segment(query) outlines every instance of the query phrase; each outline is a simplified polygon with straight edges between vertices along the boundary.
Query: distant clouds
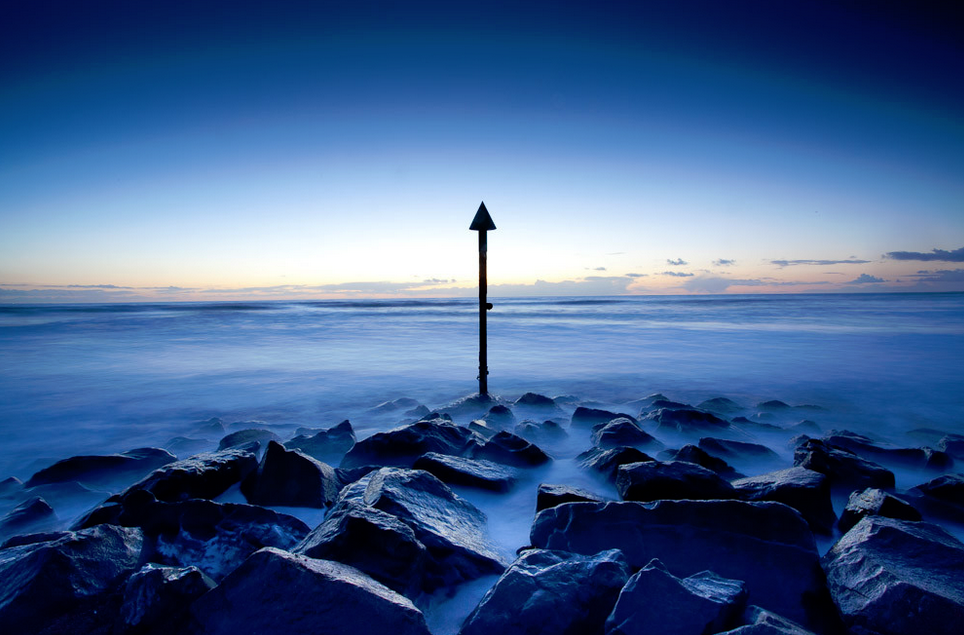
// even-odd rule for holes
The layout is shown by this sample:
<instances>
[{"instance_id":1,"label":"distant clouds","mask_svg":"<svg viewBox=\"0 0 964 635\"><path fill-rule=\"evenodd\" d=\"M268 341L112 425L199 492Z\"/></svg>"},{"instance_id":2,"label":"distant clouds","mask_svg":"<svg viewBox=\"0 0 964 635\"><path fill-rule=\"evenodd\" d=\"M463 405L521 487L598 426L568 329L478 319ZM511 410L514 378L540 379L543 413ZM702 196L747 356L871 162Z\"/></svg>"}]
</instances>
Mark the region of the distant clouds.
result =
<instances>
[{"instance_id":1,"label":"distant clouds","mask_svg":"<svg viewBox=\"0 0 964 635\"><path fill-rule=\"evenodd\" d=\"M871 284L882 283L886 281L881 278L871 275L864 273L859 275L856 279L849 281L848 284Z\"/></svg>"},{"instance_id":2,"label":"distant clouds","mask_svg":"<svg viewBox=\"0 0 964 635\"><path fill-rule=\"evenodd\" d=\"M724 266L729 266L735 264L735 261L731 259L721 259L723 258L713 261L712 265L717 267Z\"/></svg>"},{"instance_id":3,"label":"distant clouds","mask_svg":"<svg viewBox=\"0 0 964 635\"><path fill-rule=\"evenodd\" d=\"M660 274L665 276L680 277L691 277L695 275L693 273L679 272L669 271L665 271Z\"/></svg>"},{"instance_id":4,"label":"distant clouds","mask_svg":"<svg viewBox=\"0 0 964 635\"><path fill-rule=\"evenodd\" d=\"M803 265L811 265L822 266L844 264L867 264L872 261L856 259L834 260L813 260L806 259L802 260L771 260L770 263L781 267L785 267Z\"/></svg>"},{"instance_id":5,"label":"distant clouds","mask_svg":"<svg viewBox=\"0 0 964 635\"><path fill-rule=\"evenodd\" d=\"M666 261L668 265L675 266L684 266L690 263L680 258L675 260L667 259Z\"/></svg>"},{"instance_id":6,"label":"distant clouds","mask_svg":"<svg viewBox=\"0 0 964 635\"><path fill-rule=\"evenodd\" d=\"M632 278L648 277L649 274L641 273L628 273L624 275L627 277Z\"/></svg>"},{"instance_id":7,"label":"distant clouds","mask_svg":"<svg viewBox=\"0 0 964 635\"><path fill-rule=\"evenodd\" d=\"M964 269L957 269L953 270L920 271L915 275L909 277L914 278L919 282L926 283L957 283L964 282Z\"/></svg>"},{"instance_id":8,"label":"distant clouds","mask_svg":"<svg viewBox=\"0 0 964 635\"><path fill-rule=\"evenodd\" d=\"M958 262L964 262L964 247L949 251L935 248L930 253L919 252L897 251L884 254L885 258L896 260L935 261Z\"/></svg>"}]
</instances>

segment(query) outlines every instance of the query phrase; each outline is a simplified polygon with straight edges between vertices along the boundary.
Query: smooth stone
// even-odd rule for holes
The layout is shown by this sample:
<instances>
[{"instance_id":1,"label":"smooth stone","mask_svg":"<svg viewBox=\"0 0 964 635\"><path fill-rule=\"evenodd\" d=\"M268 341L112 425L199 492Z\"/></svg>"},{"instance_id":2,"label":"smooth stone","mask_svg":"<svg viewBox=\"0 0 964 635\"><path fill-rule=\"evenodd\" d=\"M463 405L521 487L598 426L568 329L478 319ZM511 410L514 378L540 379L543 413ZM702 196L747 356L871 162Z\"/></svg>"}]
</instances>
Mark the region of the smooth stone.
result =
<instances>
[{"instance_id":1,"label":"smooth stone","mask_svg":"<svg viewBox=\"0 0 964 635\"><path fill-rule=\"evenodd\" d=\"M650 461L623 465L618 468L616 479L616 488L623 500L646 502L665 499L680 500L706 500L735 499L740 497L731 485L714 472L695 464L679 461Z\"/></svg>"},{"instance_id":2,"label":"smooth stone","mask_svg":"<svg viewBox=\"0 0 964 635\"><path fill-rule=\"evenodd\" d=\"M711 412L717 415L730 415L744 410L744 408L735 402L725 397L718 397L709 399L697 404L697 409Z\"/></svg>"},{"instance_id":3,"label":"smooth stone","mask_svg":"<svg viewBox=\"0 0 964 635\"><path fill-rule=\"evenodd\" d=\"M457 485L482 489L499 492L506 492L516 483L519 474L515 469L495 462L482 459L471 459L435 453L427 453L415 461L413 468L427 471L449 485Z\"/></svg>"},{"instance_id":4,"label":"smooth stone","mask_svg":"<svg viewBox=\"0 0 964 635\"><path fill-rule=\"evenodd\" d=\"M46 484L75 481L94 488L113 485L122 480L133 481L157 468L176 460L175 456L165 450L157 448L140 448L119 454L101 455L77 456L62 460L37 472L25 483L25 487L32 487Z\"/></svg>"},{"instance_id":5,"label":"smooth stone","mask_svg":"<svg viewBox=\"0 0 964 635\"><path fill-rule=\"evenodd\" d=\"M948 434L941 437L937 443L938 449L947 453L956 458L964 460L964 435L954 434Z\"/></svg>"},{"instance_id":6,"label":"smooth stone","mask_svg":"<svg viewBox=\"0 0 964 635\"><path fill-rule=\"evenodd\" d=\"M299 435L284 443L285 448L297 450L320 461L331 463L341 459L355 444L356 438L349 420L345 420L337 425L310 435Z\"/></svg>"},{"instance_id":7,"label":"smooth stone","mask_svg":"<svg viewBox=\"0 0 964 635\"><path fill-rule=\"evenodd\" d=\"M568 433L559 422L551 420L547 420L540 422L525 420L516 425L514 430L515 434L531 442L538 444L551 444L568 438Z\"/></svg>"},{"instance_id":8,"label":"smooth stone","mask_svg":"<svg viewBox=\"0 0 964 635\"><path fill-rule=\"evenodd\" d=\"M537 492L536 505L536 512L564 503L575 502L602 502L603 498L587 490L571 486L558 484L546 484L544 483L539 485Z\"/></svg>"},{"instance_id":9,"label":"smooth stone","mask_svg":"<svg viewBox=\"0 0 964 635\"><path fill-rule=\"evenodd\" d=\"M877 464L862 458L847 450L836 448L819 439L808 439L798 446L794 452L794 465L825 474L830 479L831 487L838 486L857 488L874 487L884 489L893 489L895 482L894 474Z\"/></svg>"},{"instance_id":10,"label":"smooth stone","mask_svg":"<svg viewBox=\"0 0 964 635\"><path fill-rule=\"evenodd\" d=\"M500 404L492 407L482 418L488 425L497 429L501 430L513 425L516 423L516 419L510 408L504 405Z\"/></svg>"},{"instance_id":11,"label":"smooth stone","mask_svg":"<svg viewBox=\"0 0 964 635\"><path fill-rule=\"evenodd\" d=\"M0 518L0 536L8 536L15 533L22 533L51 523L57 519L55 511L43 498L35 496L17 506L2 518Z\"/></svg>"},{"instance_id":12,"label":"smooth stone","mask_svg":"<svg viewBox=\"0 0 964 635\"><path fill-rule=\"evenodd\" d=\"M489 394L484 394L476 393L459 399L439 409L442 412L448 413L458 416L478 417L489 411L494 405L504 405L504 401L499 397Z\"/></svg>"},{"instance_id":13,"label":"smooth stone","mask_svg":"<svg viewBox=\"0 0 964 635\"><path fill-rule=\"evenodd\" d=\"M576 461L581 468L599 473L611 482L615 482L618 469L621 465L655 460L635 447L622 447L605 449L594 447L576 456Z\"/></svg>"},{"instance_id":14,"label":"smooth stone","mask_svg":"<svg viewBox=\"0 0 964 635\"><path fill-rule=\"evenodd\" d=\"M411 398L403 397L394 400L383 402L368 410L369 413L378 414L392 413L400 410L409 411L422 405L416 400Z\"/></svg>"},{"instance_id":15,"label":"smooth stone","mask_svg":"<svg viewBox=\"0 0 964 635\"><path fill-rule=\"evenodd\" d=\"M552 460L542 449L519 436L503 430L481 444L476 443L471 450L472 457L476 459L483 459L515 467L534 467L548 462Z\"/></svg>"},{"instance_id":16,"label":"smooth stone","mask_svg":"<svg viewBox=\"0 0 964 635\"><path fill-rule=\"evenodd\" d=\"M123 587L123 601L119 609L118 630L129 635L153 633L179 633L189 630L190 613L188 608L192 602L216 586L215 582L196 567L170 567L149 563L131 576Z\"/></svg>"},{"instance_id":17,"label":"smooth stone","mask_svg":"<svg viewBox=\"0 0 964 635\"><path fill-rule=\"evenodd\" d=\"M662 452L657 456L662 460L670 460L683 461L696 464L715 472L725 478L732 478L742 476L731 466L723 459L709 454L704 450L697 446L692 444L686 444L678 450L670 450Z\"/></svg>"},{"instance_id":18,"label":"smooth stone","mask_svg":"<svg viewBox=\"0 0 964 635\"><path fill-rule=\"evenodd\" d=\"M281 442L281 438L272 431L264 429L243 429L231 433L227 435L220 440L218 450L223 450L240 447L256 441L259 445L259 449L265 445L270 441Z\"/></svg>"},{"instance_id":19,"label":"smooth stone","mask_svg":"<svg viewBox=\"0 0 964 635\"><path fill-rule=\"evenodd\" d=\"M620 417L606 423L593 426L591 440L594 446L606 448L625 446L639 447L652 451L657 451L663 448L663 444L654 437L641 429L637 423L627 418Z\"/></svg>"},{"instance_id":20,"label":"smooth stone","mask_svg":"<svg viewBox=\"0 0 964 635\"><path fill-rule=\"evenodd\" d=\"M735 480L731 483L742 499L750 501L770 501L783 503L799 511L813 530L820 533L830 533L837 518L833 509L829 479L823 474L800 467L794 467L757 476Z\"/></svg>"},{"instance_id":21,"label":"smooth stone","mask_svg":"<svg viewBox=\"0 0 964 635\"><path fill-rule=\"evenodd\" d=\"M703 437L699 439L698 446L709 454L721 457L727 457L751 461L776 462L780 461L779 455L769 448L761 444L710 437Z\"/></svg>"},{"instance_id":22,"label":"smooth stone","mask_svg":"<svg viewBox=\"0 0 964 635\"><path fill-rule=\"evenodd\" d=\"M718 635L815 635L812 631L808 630L796 623L770 611L751 605L745 610L743 618L744 625L721 633Z\"/></svg>"},{"instance_id":23,"label":"smooth stone","mask_svg":"<svg viewBox=\"0 0 964 635\"><path fill-rule=\"evenodd\" d=\"M854 526L863 518L867 516L884 516L890 518L912 521L918 521L922 520L921 514L911 505L895 496L876 488L869 488L862 491L855 491L850 494L847 506L842 513L838 525L841 531L846 532Z\"/></svg>"},{"instance_id":24,"label":"smooth stone","mask_svg":"<svg viewBox=\"0 0 964 635\"><path fill-rule=\"evenodd\" d=\"M410 468L419 457L428 452L436 452L441 454L462 455L475 437L468 428L462 427L442 418L436 418L418 422L376 434L357 442L341 461L341 467L348 468L370 465Z\"/></svg>"},{"instance_id":25,"label":"smooth stone","mask_svg":"<svg viewBox=\"0 0 964 635\"><path fill-rule=\"evenodd\" d=\"M193 429L200 434L208 434L220 436L223 436L226 431L222 418L213 417L205 421L200 421L193 424Z\"/></svg>"},{"instance_id":26,"label":"smooth stone","mask_svg":"<svg viewBox=\"0 0 964 635\"><path fill-rule=\"evenodd\" d=\"M964 507L964 475L960 474L946 474L933 479L914 488L922 493L926 496L940 501L958 506Z\"/></svg>"},{"instance_id":27,"label":"smooth stone","mask_svg":"<svg viewBox=\"0 0 964 635\"><path fill-rule=\"evenodd\" d=\"M882 447L869 438L849 431L832 431L823 438L830 445L850 451L867 459L898 466L903 467L944 471L953 467L954 461L949 453L925 447L913 448L904 448Z\"/></svg>"},{"instance_id":28,"label":"smooth stone","mask_svg":"<svg viewBox=\"0 0 964 635\"><path fill-rule=\"evenodd\" d=\"M270 440L260 463L242 482L240 488L248 502L258 505L275 506L310 507L319 508L332 506L339 495L340 483L332 467L296 450L287 450L282 444Z\"/></svg>"},{"instance_id":29,"label":"smooth stone","mask_svg":"<svg viewBox=\"0 0 964 635\"><path fill-rule=\"evenodd\" d=\"M152 473L131 487L121 496L125 497L136 491L149 491L158 501L173 502L191 499L213 499L225 492L229 487L239 482L258 467L258 461L255 453L242 449L229 449L216 452L198 454L189 458L170 463Z\"/></svg>"},{"instance_id":30,"label":"smooth stone","mask_svg":"<svg viewBox=\"0 0 964 635\"><path fill-rule=\"evenodd\" d=\"M527 392L518 398L514 403L515 405L528 407L529 408L535 408L558 409L556 402L551 398L537 393Z\"/></svg>"},{"instance_id":31,"label":"smooth stone","mask_svg":"<svg viewBox=\"0 0 964 635\"><path fill-rule=\"evenodd\" d=\"M682 409L662 408L651 413L645 418L656 423L658 431L666 431L678 433L688 433L712 431L716 431L729 428L731 424L711 413L693 409Z\"/></svg>"},{"instance_id":32,"label":"smooth stone","mask_svg":"<svg viewBox=\"0 0 964 635\"><path fill-rule=\"evenodd\" d=\"M23 489L23 484L17 477L9 477L0 481L0 499L16 497Z\"/></svg>"},{"instance_id":33,"label":"smooth stone","mask_svg":"<svg viewBox=\"0 0 964 635\"><path fill-rule=\"evenodd\" d=\"M635 421L635 418L628 415L613 412L606 410L585 407L580 406L576 408L571 417L570 426L576 428L591 428L596 425L602 423L604 424L615 419L622 417L629 418Z\"/></svg>"}]
</instances>

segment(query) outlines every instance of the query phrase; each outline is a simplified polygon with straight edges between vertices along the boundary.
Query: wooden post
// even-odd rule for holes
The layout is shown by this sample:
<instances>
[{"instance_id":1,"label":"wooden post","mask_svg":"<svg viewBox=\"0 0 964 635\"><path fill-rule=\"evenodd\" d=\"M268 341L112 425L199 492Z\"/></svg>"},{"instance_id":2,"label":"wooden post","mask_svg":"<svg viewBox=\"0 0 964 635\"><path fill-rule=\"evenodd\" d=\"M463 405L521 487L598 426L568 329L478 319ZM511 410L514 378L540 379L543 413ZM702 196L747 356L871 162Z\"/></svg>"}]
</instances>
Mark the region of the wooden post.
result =
<instances>
[{"instance_id":1,"label":"wooden post","mask_svg":"<svg viewBox=\"0 0 964 635\"><path fill-rule=\"evenodd\" d=\"M479 338L479 394L488 395L487 377L488 373L487 358L487 311L493 307L487 301L487 231L497 229L494 224L483 202L482 202L472 223L469 230L479 231L479 317L480 321Z\"/></svg>"}]
</instances>

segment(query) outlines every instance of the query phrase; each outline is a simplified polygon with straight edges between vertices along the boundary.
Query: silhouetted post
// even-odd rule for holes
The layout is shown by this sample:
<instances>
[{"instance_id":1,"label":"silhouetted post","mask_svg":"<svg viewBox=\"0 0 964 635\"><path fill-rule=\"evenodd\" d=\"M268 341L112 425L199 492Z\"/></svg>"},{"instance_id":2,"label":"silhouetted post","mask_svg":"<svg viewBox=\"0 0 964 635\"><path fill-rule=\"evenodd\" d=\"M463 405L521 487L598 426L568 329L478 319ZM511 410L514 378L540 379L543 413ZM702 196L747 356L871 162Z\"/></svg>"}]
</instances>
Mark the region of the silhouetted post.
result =
<instances>
[{"instance_id":1,"label":"silhouetted post","mask_svg":"<svg viewBox=\"0 0 964 635\"><path fill-rule=\"evenodd\" d=\"M492 309L492 304L487 302L487 273L486 269L487 247L487 231L497 229L494 224L483 202L482 202L470 226L470 230L479 231L479 314L480 320L479 369L479 394L488 395L487 384L487 342L486 319L487 310Z\"/></svg>"}]
</instances>

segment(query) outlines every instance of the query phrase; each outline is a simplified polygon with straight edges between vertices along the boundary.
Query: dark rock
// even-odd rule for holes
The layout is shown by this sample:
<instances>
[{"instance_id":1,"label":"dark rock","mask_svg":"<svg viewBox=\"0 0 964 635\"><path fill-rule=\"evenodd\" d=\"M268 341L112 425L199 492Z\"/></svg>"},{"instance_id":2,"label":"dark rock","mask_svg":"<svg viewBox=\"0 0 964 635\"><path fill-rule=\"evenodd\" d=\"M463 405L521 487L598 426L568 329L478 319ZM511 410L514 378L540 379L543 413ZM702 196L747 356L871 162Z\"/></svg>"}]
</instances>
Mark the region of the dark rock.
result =
<instances>
[{"instance_id":1,"label":"dark rock","mask_svg":"<svg viewBox=\"0 0 964 635\"><path fill-rule=\"evenodd\" d=\"M281 443L281 439L278 435L271 431L263 429L243 429L229 434L222 438L219 444L218 450L223 450L243 446L252 442L257 442L261 448L270 441Z\"/></svg>"},{"instance_id":2,"label":"dark rock","mask_svg":"<svg viewBox=\"0 0 964 635\"><path fill-rule=\"evenodd\" d=\"M661 460L670 460L683 461L696 464L708 469L726 478L732 478L741 476L738 472L723 459L709 454L704 450L692 444L688 444L677 450L671 450L662 452L658 455Z\"/></svg>"},{"instance_id":3,"label":"dark rock","mask_svg":"<svg viewBox=\"0 0 964 635\"><path fill-rule=\"evenodd\" d=\"M516 425L514 432L517 435L524 438L529 441L538 444L549 444L566 439L568 434L561 424L552 420L546 420L541 423L529 420L526 420Z\"/></svg>"},{"instance_id":4,"label":"dark rock","mask_svg":"<svg viewBox=\"0 0 964 635\"><path fill-rule=\"evenodd\" d=\"M8 477L0 482L0 498L9 498L17 496L23 489L23 483L15 477Z\"/></svg>"},{"instance_id":5,"label":"dark rock","mask_svg":"<svg viewBox=\"0 0 964 635\"><path fill-rule=\"evenodd\" d=\"M829 479L823 474L800 467L794 467L788 469L736 480L731 483L741 498L750 501L770 501L783 503L797 510L808 523L813 531L820 533L830 533L836 520L832 504Z\"/></svg>"},{"instance_id":6,"label":"dark rock","mask_svg":"<svg viewBox=\"0 0 964 635\"><path fill-rule=\"evenodd\" d=\"M268 446L257 469L251 472L241 483L241 491L249 502L256 505L310 507L320 508L333 505L338 495L340 484L332 467L296 450L287 450L280 443L269 441Z\"/></svg>"},{"instance_id":7,"label":"dark rock","mask_svg":"<svg viewBox=\"0 0 964 635\"><path fill-rule=\"evenodd\" d=\"M239 482L258 467L258 461L254 453L240 449L230 449L217 452L199 454L189 458L165 465L128 489L123 495L125 497L136 491L148 491L159 501L174 502L195 498L212 499L220 495L233 485Z\"/></svg>"},{"instance_id":8,"label":"dark rock","mask_svg":"<svg viewBox=\"0 0 964 635\"><path fill-rule=\"evenodd\" d=\"M539 548L564 550L584 554L593 554L605 549L622 549L631 567L641 567L658 557L675 576L684 577L707 569L725 577L745 581L750 595L756 604L797 621L819 632L833 631L838 624L835 610L828 594L812 534L799 513L780 503L718 500L708 501L665 500L650 504L633 502L569 503L546 509L537 514L530 535L531 544Z\"/></svg>"},{"instance_id":9,"label":"dark rock","mask_svg":"<svg viewBox=\"0 0 964 635\"><path fill-rule=\"evenodd\" d=\"M697 405L698 409L711 412L715 414L727 416L745 410L735 402L725 397L717 397L706 400Z\"/></svg>"},{"instance_id":10,"label":"dark rock","mask_svg":"<svg viewBox=\"0 0 964 635\"><path fill-rule=\"evenodd\" d=\"M832 431L824 439L829 445L847 450L870 460L905 467L943 471L951 468L954 462L952 457L947 453L929 448L901 448L881 447L872 440L864 436L847 431Z\"/></svg>"},{"instance_id":11,"label":"dark rock","mask_svg":"<svg viewBox=\"0 0 964 635\"><path fill-rule=\"evenodd\" d=\"M914 521L918 521L922 519L921 515L914 507L897 497L878 489L870 488L861 491L855 491L851 493L846 508L842 513L838 525L841 531L846 532L866 516L884 516L890 518Z\"/></svg>"},{"instance_id":12,"label":"dark rock","mask_svg":"<svg viewBox=\"0 0 964 635\"><path fill-rule=\"evenodd\" d=\"M473 433L467 428L458 426L443 419L438 418L412 424L376 434L357 442L342 460L341 467L348 468L369 465L404 467L411 467L417 458L428 452L436 452L442 454L463 455L473 437Z\"/></svg>"},{"instance_id":13,"label":"dark rock","mask_svg":"<svg viewBox=\"0 0 964 635\"><path fill-rule=\"evenodd\" d=\"M484 439L489 439L500 431L498 428L492 427L484 420L472 420L468 426L469 430L480 435Z\"/></svg>"},{"instance_id":14,"label":"dark rock","mask_svg":"<svg viewBox=\"0 0 964 635\"><path fill-rule=\"evenodd\" d=\"M711 431L718 431L729 427L729 423L713 414L697 410L681 409L664 409L656 410L646 418L656 422L658 430L682 433L687 433Z\"/></svg>"},{"instance_id":15,"label":"dark rock","mask_svg":"<svg viewBox=\"0 0 964 635\"><path fill-rule=\"evenodd\" d=\"M662 443L641 429L638 424L629 419L620 417L606 423L598 424L592 428L592 442L595 446L607 448L623 446L643 447L649 450L656 451L664 447Z\"/></svg>"},{"instance_id":16,"label":"dark rock","mask_svg":"<svg viewBox=\"0 0 964 635\"><path fill-rule=\"evenodd\" d=\"M745 624L737 628L720 633L720 635L814 635L814 633L791 621L770 611L751 605L745 610L742 620Z\"/></svg>"},{"instance_id":17,"label":"dark rock","mask_svg":"<svg viewBox=\"0 0 964 635\"><path fill-rule=\"evenodd\" d=\"M606 423L614 419L621 417L629 418L635 421L635 418L605 410L583 407L581 406L576 408L571 417L570 426L580 428L590 428L600 423Z\"/></svg>"},{"instance_id":18,"label":"dark rock","mask_svg":"<svg viewBox=\"0 0 964 635\"><path fill-rule=\"evenodd\" d=\"M190 618L189 605L203 594L216 586L213 580L195 567L178 568L149 564L129 577L123 588L123 602L120 607L117 629L126 634L171 633L186 632Z\"/></svg>"},{"instance_id":19,"label":"dark rock","mask_svg":"<svg viewBox=\"0 0 964 635\"><path fill-rule=\"evenodd\" d=\"M290 635L324 633L328 635L357 635L361 633L391 633L395 635L430 635L422 613L406 598L351 567L340 563L288 553L278 549L266 548L255 553L215 588L194 603L190 610L207 635L236 635L240 633L285 633Z\"/></svg>"},{"instance_id":20,"label":"dark rock","mask_svg":"<svg viewBox=\"0 0 964 635\"><path fill-rule=\"evenodd\" d=\"M43 542L47 542L59 539L71 533L67 531L54 531L52 532L41 532L17 535L8 539L0 545L0 550L18 546L28 545Z\"/></svg>"},{"instance_id":21,"label":"dark rock","mask_svg":"<svg viewBox=\"0 0 964 635\"><path fill-rule=\"evenodd\" d=\"M779 400L771 400L759 403L758 403L756 407L761 410L768 411L783 411L790 410L791 406Z\"/></svg>"},{"instance_id":22,"label":"dark rock","mask_svg":"<svg viewBox=\"0 0 964 635\"><path fill-rule=\"evenodd\" d=\"M200 434L208 434L220 436L223 436L226 430L223 422L220 418L214 417L204 421L197 422L192 426L196 432Z\"/></svg>"},{"instance_id":23,"label":"dark rock","mask_svg":"<svg viewBox=\"0 0 964 635\"><path fill-rule=\"evenodd\" d=\"M343 487L355 482L373 471L374 471L380 468L377 466L362 466L354 468L335 468L335 472L336 476Z\"/></svg>"},{"instance_id":24,"label":"dark rock","mask_svg":"<svg viewBox=\"0 0 964 635\"><path fill-rule=\"evenodd\" d=\"M516 420L512 412L507 406L499 404L494 406L484 415L483 420L489 425L500 430L515 424Z\"/></svg>"},{"instance_id":25,"label":"dark rock","mask_svg":"<svg viewBox=\"0 0 964 635\"><path fill-rule=\"evenodd\" d=\"M517 467L531 467L540 465L553 460L541 448L518 436L507 431L501 431L480 445L476 444L471 453L474 459L483 459Z\"/></svg>"},{"instance_id":26,"label":"dark rock","mask_svg":"<svg viewBox=\"0 0 964 635\"><path fill-rule=\"evenodd\" d=\"M506 493L518 479L518 472L513 468L497 463L481 459L470 459L435 453L427 453L415 461L413 468L427 471L446 483L452 485L459 485Z\"/></svg>"},{"instance_id":27,"label":"dark rock","mask_svg":"<svg viewBox=\"0 0 964 635\"><path fill-rule=\"evenodd\" d=\"M297 450L320 461L332 463L336 462L354 446L356 439L352 426L347 419L337 425L325 430L319 431L312 435L299 435L284 443L285 448Z\"/></svg>"},{"instance_id":28,"label":"dark rock","mask_svg":"<svg viewBox=\"0 0 964 635\"><path fill-rule=\"evenodd\" d=\"M940 438L937 444L939 449L954 457L964 460L964 435L953 434L949 434Z\"/></svg>"},{"instance_id":29,"label":"dark rock","mask_svg":"<svg viewBox=\"0 0 964 635\"><path fill-rule=\"evenodd\" d=\"M700 635L704 633L716 633L736 625L745 607L747 596L746 586L742 581L723 578L709 571L704 571L682 579L672 575L658 559L654 559L630 578L620 594L612 613L606 623L606 635L641 635L655 632L664 635Z\"/></svg>"},{"instance_id":30,"label":"dark rock","mask_svg":"<svg viewBox=\"0 0 964 635\"><path fill-rule=\"evenodd\" d=\"M823 558L829 587L848 627L857 632L896 634L910 634L949 635L959 633L964 620L964 545L936 525L893 519L880 516L866 516L843 536Z\"/></svg>"},{"instance_id":31,"label":"dark rock","mask_svg":"<svg viewBox=\"0 0 964 635\"><path fill-rule=\"evenodd\" d=\"M489 394L476 393L471 395L461 398L452 403L445 406L439 410L459 416L478 417L489 411L493 406L503 404L503 399Z\"/></svg>"},{"instance_id":32,"label":"dark rock","mask_svg":"<svg viewBox=\"0 0 964 635\"><path fill-rule=\"evenodd\" d=\"M17 533L22 533L49 524L57 519L53 508L42 498L35 496L17 506L0 520L0 537Z\"/></svg>"},{"instance_id":33,"label":"dark rock","mask_svg":"<svg viewBox=\"0 0 964 635\"><path fill-rule=\"evenodd\" d=\"M140 530L104 525L81 531L60 533L55 540L35 542L7 548L0 552L0 623L5 634L107 632L116 607L115 592L124 579L141 565L144 540Z\"/></svg>"},{"instance_id":34,"label":"dark rock","mask_svg":"<svg viewBox=\"0 0 964 635\"><path fill-rule=\"evenodd\" d=\"M611 482L615 482L618 468L622 465L655 460L635 447L623 447L606 449L594 447L576 456L577 464L584 469L598 472Z\"/></svg>"},{"instance_id":35,"label":"dark rock","mask_svg":"<svg viewBox=\"0 0 964 635\"><path fill-rule=\"evenodd\" d=\"M105 487L123 481L129 482L137 479L157 468L176 460L175 456L164 450L156 448L142 448L118 454L85 456L77 456L62 460L35 473L24 485L29 488L40 485L71 481L76 481L91 487Z\"/></svg>"},{"instance_id":36,"label":"dark rock","mask_svg":"<svg viewBox=\"0 0 964 635\"><path fill-rule=\"evenodd\" d=\"M777 462L781 459L774 451L763 445L754 443L709 437L703 437L699 439L699 447L711 455L751 461Z\"/></svg>"},{"instance_id":37,"label":"dark rock","mask_svg":"<svg viewBox=\"0 0 964 635\"><path fill-rule=\"evenodd\" d=\"M428 556L427 548L416 538L412 529L393 515L350 500L335 507L322 524L310 532L300 544L293 548L292 552L320 559L337 561L354 567L390 588L414 600L421 593Z\"/></svg>"},{"instance_id":38,"label":"dark rock","mask_svg":"<svg viewBox=\"0 0 964 635\"><path fill-rule=\"evenodd\" d=\"M546 484L540 484L537 491L536 508L536 512L564 503L575 502L603 502L602 498L595 494L586 490L566 485Z\"/></svg>"},{"instance_id":39,"label":"dark rock","mask_svg":"<svg viewBox=\"0 0 964 635\"><path fill-rule=\"evenodd\" d=\"M786 428L786 430L797 434L803 433L812 434L820 434L822 431L819 425L815 421L805 419Z\"/></svg>"},{"instance_id":40,"label":"dark rock","mask_svg":"<svg viewBox=\"0 0 964 635\"><path fill-rule=\"evenodd\" d=\"M692 405L661 398L660 400L654 400L651 404L649 410L656 410L664 408L671 409L693 409Z\"/></svg>"},{"instance_id":41,"label":"dark rock","mask_svg":"<svg viewBox=\"0 0 964 635\"><path fill-rule=\"evenodd\" d=\"M830 480L831 486L842 486L856 488L873 487L887 489L892 489L896 483L892 472L847 450L836 448L818 439L808 439L798 446L794 453L794 465L825 474Z\"/></svg>"},{"instance_id":42,"label":"dark rock","mask_svg":"<svg viewBox=\"0 0 964 635\"><path fill-rule=\"evenodd\" d=\"M181 436L170 438L162 447L176 456L189 456L212 448L212 442L206 439L198 439Z\"/></svg>"},{"instance_id":43,"label":"dark rock","mask_svg":"<svg viewBox=\"0 0 964 635\"><path fill-rule=\"evenodd\" d=\"M679 461L659 462L658 460L624 465L618 468L616 479L616 487L623 500L628 500L645 502L667 499L682 500L700 500L735 499L740 497L731 485L714 472L695 464Z\"/></svg>"},{"instance_id":44,"label":"dark rock","mask_svg":"<svg viewBox=\"0 0 964 635\"><path fill-rule=\"evenodd\" d=\"M526 635L534 633L557 633L562 634L599 633L629 575L629 570L624 558L618 550L611 550L588 556L556 551L528 550L517 559L486 594L465 622L458 635L490 635L495 632L504 635Z\"/></svg>"},{"instance_id":45,"label":"dark rock","mask_svg":"<svg viewBox=\"0 0 964 635\"><path fill-rule=\"evenodd\" d=\"M935 499L958 506L964 507L964 475L960 474L946 474L920 485L915 488L926 496Z\"/></svg>"},{"instance_id":46,"label":"dark rock","mask_svg":"<svg viewBox=\"0 0 964 635\"><path fill-rule=\"evenodd\" d=\"M384 402L368 410L369 413L380 414L396 412L400 410L410 411L422 405L417 400L410 398L403 397L390 401Z\"/></svg>"},{"instance_id":47,"label":"dark rock","mask_svg":"<svg viewBox=\"0 0 964 635\"><path fill-rule=\"evenodd\" d=\"M555 401L548 397L536 393L528 392L521 396L515 401L515 405L524 406L531 408L536 408L557 409L558 407Z\"/></svg>"}]
</instances>

